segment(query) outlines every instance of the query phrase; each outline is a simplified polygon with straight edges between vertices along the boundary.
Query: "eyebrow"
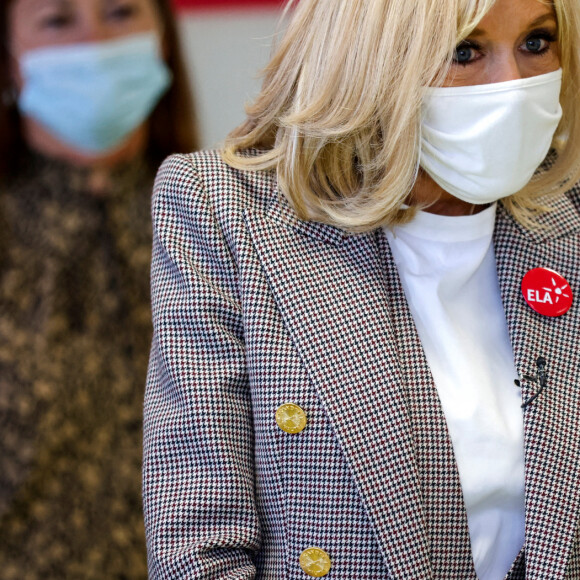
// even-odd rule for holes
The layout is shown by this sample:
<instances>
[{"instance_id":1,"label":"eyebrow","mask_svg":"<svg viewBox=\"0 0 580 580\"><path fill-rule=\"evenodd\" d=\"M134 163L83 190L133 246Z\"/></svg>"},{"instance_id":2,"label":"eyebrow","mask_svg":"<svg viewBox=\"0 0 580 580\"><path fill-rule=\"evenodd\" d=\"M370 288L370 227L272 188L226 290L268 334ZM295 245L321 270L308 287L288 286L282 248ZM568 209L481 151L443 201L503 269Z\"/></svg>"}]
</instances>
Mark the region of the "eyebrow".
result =
<instances>
[{"instance_id":1,"label":"eyebrow","mask_svg":"<svg viewBox=\"0 0 580 580\"><path fill-rule=\"evenodd\" d=\"M66 0L49 0L47 3L47 0L30 0L30 5L38 9L42 8L48 5L55 6L63 7L67 7L71 4Z\"/></svg>"},{"instance_id":2,"label":"eyebrow","mask_svg":"<svg viewBox=\"0 0 580 580\"><path fill-rule=\"evenodd\" d=\"M537 18L528 25L528 30L529 30L543 24L547 21L552 20L556 24L557 22L555 14L553 12L549 12L542 15ZM468 36L469 38L481 36L485 35L485 31L476 27Z\"/></svg>"}]
</instances>

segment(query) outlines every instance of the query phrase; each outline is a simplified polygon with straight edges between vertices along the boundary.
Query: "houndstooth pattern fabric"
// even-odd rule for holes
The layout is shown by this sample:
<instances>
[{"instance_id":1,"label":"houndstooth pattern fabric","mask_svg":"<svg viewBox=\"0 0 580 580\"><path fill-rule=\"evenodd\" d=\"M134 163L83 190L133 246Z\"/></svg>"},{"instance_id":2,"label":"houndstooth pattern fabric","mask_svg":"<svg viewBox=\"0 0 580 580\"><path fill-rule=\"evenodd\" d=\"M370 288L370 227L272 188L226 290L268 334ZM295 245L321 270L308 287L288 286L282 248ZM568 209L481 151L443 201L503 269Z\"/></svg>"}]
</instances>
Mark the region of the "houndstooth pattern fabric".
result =
<instances>
[{"instance_id":1,"label":"houndstooth pattern fabric","mask_svg":"<svg viewBox=\"0 0 580 580\"><path fill-rule=\"evenodd\" d=\"M272 172L240 172L225 165L215 151L169 158L160 169L154 199L153 305L155 330L145 404L144 504L151 578L306 579L299 565L300 552L313 545L327 551L332 561L329 579L475 579L467 523L456 465L441 406L382 231L350 236L332 226L299 221L278 192ZM554 212L544 217L546 227L537 235L521 229L502 209L498 213L495 242L502 294L519 374L533 374L539 354L548 359L549 387L525 412L526 478L526 543L506 578L514 579L580 578L578 459L580 450L577 328L580 309L577 304L561 319L543 319L524 303L519 287L522 275L535 266L549 266L566 277L573 289L579 287L580 220L577 191L554 201ZM307 412L307 429L293 436L279 429L274 418L277 407L291 401ZM536 385L522 382L523 397L533 393Z\"/></svg>"}]
</instances>

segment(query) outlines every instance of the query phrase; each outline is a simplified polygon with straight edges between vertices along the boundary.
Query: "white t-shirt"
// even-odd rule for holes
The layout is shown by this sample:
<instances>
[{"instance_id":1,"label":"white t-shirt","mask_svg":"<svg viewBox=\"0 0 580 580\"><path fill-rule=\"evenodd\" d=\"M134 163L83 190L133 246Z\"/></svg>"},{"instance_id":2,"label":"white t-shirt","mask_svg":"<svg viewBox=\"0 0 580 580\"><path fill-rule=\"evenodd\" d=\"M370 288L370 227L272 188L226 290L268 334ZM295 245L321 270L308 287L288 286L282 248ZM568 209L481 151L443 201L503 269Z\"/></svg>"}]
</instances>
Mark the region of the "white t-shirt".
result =
<instances>
[{"instance_id":1,"label":"white t-shirt","mask_svg":"<svg viewBox=\"0 0 580 580\"><path fill-rule=\"evenodd\" d=\"M492 240L495 218L495 204L476 215L454 217L419 212L412 222L386 232L399 274L437 389L446 419L455 454L466 507L475 568L480 580L502 580L524 543L524 469L523 420L520 391L514 385L516 374L499 288Z\"/></svg>"}]
</instances>

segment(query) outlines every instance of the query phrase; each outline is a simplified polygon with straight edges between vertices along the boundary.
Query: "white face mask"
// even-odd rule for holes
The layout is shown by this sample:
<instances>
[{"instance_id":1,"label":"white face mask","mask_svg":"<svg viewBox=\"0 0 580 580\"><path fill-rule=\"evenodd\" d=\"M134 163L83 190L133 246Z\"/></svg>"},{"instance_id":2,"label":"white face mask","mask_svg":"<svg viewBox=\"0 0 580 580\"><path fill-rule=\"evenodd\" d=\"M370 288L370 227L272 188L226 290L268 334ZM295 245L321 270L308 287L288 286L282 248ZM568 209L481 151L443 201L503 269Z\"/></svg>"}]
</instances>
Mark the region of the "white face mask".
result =
<instances>
[{"instance_id":1,"label":"white face mask","mask_svg":"<svg viewBox=\"0 0 580 580\"><path fill-rule=\"evenodd\" d=\"M548 153L553 137L562 115L562 109L559 102L562 74L560 70L524 79L474 86L429 88L423 103L420 165L439 186L459 199L475 204L487 204L516 193L527 184Z\"/></svg>"}]
</instances>

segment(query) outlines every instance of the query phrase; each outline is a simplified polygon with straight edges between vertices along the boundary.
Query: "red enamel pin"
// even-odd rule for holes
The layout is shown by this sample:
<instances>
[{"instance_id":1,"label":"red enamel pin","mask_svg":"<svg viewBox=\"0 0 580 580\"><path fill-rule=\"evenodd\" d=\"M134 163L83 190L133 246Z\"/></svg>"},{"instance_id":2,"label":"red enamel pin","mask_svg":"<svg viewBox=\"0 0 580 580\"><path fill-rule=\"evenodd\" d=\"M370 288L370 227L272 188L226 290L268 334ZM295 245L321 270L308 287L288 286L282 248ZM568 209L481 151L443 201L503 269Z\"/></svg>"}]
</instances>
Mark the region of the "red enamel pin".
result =
<instances>
[{"instance_id":1,"label":"red enamel pin","mask_svg":"<svg viewBox=\"0 0 580 580\"><path fill-rule=\"evenodd\" d=\"M535 311L542 315L552 317L557 317L562 315L568 311L572 305L573 299L573 295L570 287L566 279L556 272L546 268L534 268L526 273L522 281L521 287L524 298L528 305Z\"/></svg>"}]
</instances>

